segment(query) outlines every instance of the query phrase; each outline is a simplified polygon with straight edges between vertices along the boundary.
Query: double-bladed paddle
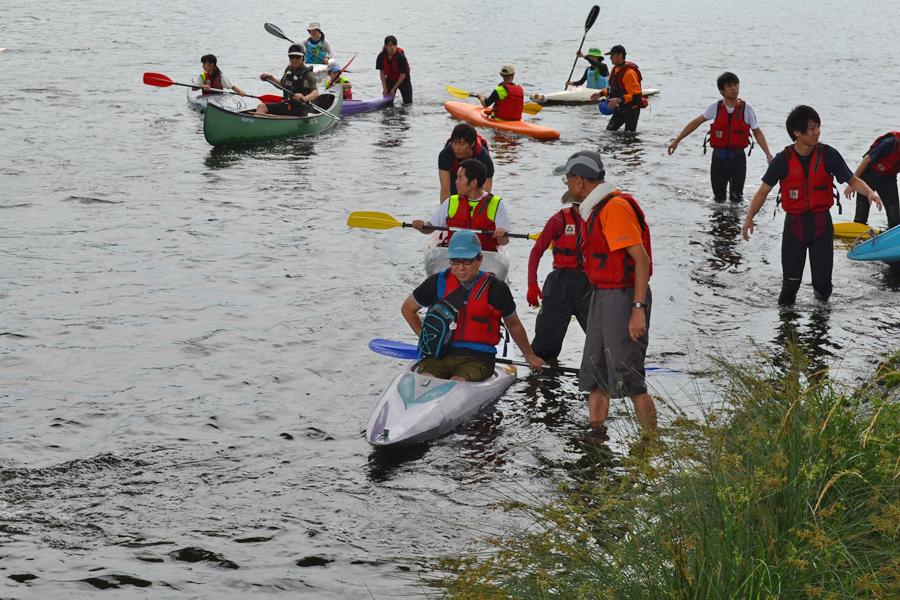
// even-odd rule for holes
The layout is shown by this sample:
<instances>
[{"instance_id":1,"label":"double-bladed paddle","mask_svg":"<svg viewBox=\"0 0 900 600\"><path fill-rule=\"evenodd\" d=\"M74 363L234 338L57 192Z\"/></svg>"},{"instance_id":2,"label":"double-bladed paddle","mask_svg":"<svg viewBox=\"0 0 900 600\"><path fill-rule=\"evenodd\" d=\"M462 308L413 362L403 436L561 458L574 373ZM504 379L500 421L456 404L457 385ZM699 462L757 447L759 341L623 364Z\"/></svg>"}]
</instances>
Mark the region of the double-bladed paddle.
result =
<instances>
[{"instance_id":1,"label":"double-bladed paddle","mask_svg":"<svg viewBox=\"0 0 900 600\"><path fill-rule=\"evenodd\" d=\"M449 86L445 86L448 92L451 95L457 98L464 99L471 97L477 97L477 94L468 92L461 89ZM523 112L529 114L534 115L541 111L543 107L537 104L531 103L523 104Z\"/></svg>"},{"instance_id":2,"label":"double-bladed paddle","mask_svg":"<svg viewBox=\"0 0 900 600\"><path fill-rule=\"evenodd\" d=\"M159 87L168 87L174 85L195 88L199 88L203 87L195 84L188 84L178 83L163 74L146 72L143 76L143 83L149 85ZM281 98L274 95L255 96L250 94L245 94L246 97L259 99L265 103L280 102ZM237 92L212 88L208 93L239 95Z\"/></svg>"},{"instance_id":3,"label":"double-bladed paddle","mask_svg":"<svg viewBox=\"0 0 900 600\"><path fill-rule=\"evenodd\" d=\"M585 29L583 38L579 47L578 52L581 52L587 33L593 25L596 20L600 10L599 5L594 5L591 9L585 23ZM571 81L574 70L577 63L578 57L576 56L570 75L567 79L567 81ZM567 89L568 85L564 88Z\"/></svg>"},{"instance_id":4,"label":"double-bladed paddle","mask_svg":"<svg viewBox=\"0 0 900 600\"><path fill-rule=\"evenodd\" d=\"M264 26L265 30L274 36L285 40L293 44L297 43L286 36L280 28L270 23L265 23ZM315 55L323 61L328 57L324 56Z\"/></svg>"},{"instance_id":5,"label":"double-bladed paddle","mask_svg":"<svg viewBox=\"0 0 900 600\"><path fill-rule=\"evenodd\" d=\"M385 213L369 211L355 211L348 217L347 226L382 230L396 227L413 228L412 224L399 221L390 215ZM525 234L507 233L508 237L536 240L540 234ZM426 225L424 229L446 231L459 231L461 228L452 228L444 226ZM479 229L475 232L487 235L493 235L494 231Z\"/></svg>"},{"instance_id":6,"label":"double-bladed paddle","mask_svg":"<svg viewBox=\"0 0 900 600\"><path fill-rule=\"evenodd\" d=\"M384 339L372 339L368 345L369 349L380 354L397 358L412 360L417 360L419 357L416 345ZM566 373L575 374L579 374L579 369L569 367L545 365L541 366L544 369L560 371ZM668 373L679 374L683 371L661 367L645 367L645 371L653 371L659 374ZM495 358L496 362L530 367L529 363L518 362L503 358Z\"/></svg>"},{"instance_id":7,"label":"double-bladed paddle","mask_svg":"<svg viewBox=\"0 0 900 600\"><path fill-rule=\"evenodd\" d=\"M322 109L311 102L306 100L300 100L305 103L310 107L322 114L336 120L340 121L341 119L337 116L330 113ZM294 92L290 90L271 80L266 80L271 84L280 89L288 93L293 97Z\"/></svg>"}]
</instances>

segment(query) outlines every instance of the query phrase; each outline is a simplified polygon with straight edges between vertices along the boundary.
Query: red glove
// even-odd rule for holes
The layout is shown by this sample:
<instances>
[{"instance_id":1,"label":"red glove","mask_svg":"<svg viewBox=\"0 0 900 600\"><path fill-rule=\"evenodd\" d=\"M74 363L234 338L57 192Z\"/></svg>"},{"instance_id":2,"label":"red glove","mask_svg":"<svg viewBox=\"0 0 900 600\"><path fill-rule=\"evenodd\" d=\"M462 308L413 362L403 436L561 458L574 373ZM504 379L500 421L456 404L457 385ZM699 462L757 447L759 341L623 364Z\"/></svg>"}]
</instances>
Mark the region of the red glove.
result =
<instances>
[{"instance_id":1,"label":"red glove","mask_svg":"<svg viewBox=\"0 0 900 600\"><path fill-rule=\"evenodd\" d=\"M540 307L540 300L543 298L541 290L538 285L534 284L529 286L527 294L527 300L529 305L533 307Z\"/></svg>"}]
</instances>

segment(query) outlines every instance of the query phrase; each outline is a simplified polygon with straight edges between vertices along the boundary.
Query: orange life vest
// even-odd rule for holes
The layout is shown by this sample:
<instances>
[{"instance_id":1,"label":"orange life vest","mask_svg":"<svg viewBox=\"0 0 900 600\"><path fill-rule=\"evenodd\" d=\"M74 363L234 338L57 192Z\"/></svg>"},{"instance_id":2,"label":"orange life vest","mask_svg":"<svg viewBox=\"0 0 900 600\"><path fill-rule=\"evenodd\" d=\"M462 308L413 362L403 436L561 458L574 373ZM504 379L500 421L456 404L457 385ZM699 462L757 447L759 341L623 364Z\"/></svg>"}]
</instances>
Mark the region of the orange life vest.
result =
<instances>
[{"instance_id":1,"label":"orange life vest","mask_svg":"<svg viewBox=\"0 0 900 600\"><path fill-rule=\"evenodd\" d=\"M642 243L651 260L650 275L652 275L652 257L650 233L642 211L632 196L616 190L604 198L593 210L588 219L583 221L585 247L584 252L587 261L585 271L593 287L605 289L634 287L635 263L625 248L611 251L599 219L600 214L611 199L618 197L624 199L632 206L642 231Z\"/></svg>"},{"instance_id":2,"label":"orange life vest","mask_svg":"<svg viewBox=\"0 0 900 600\"><path fill-rule=\"evenodd\" d=\"M623 98L627 92L624 86L624 75L629 69L633 69L637 73L638 83L642 82L642 75L637 65L631 62L626 62L615 67L609 77L609 87L607 93L608 98ZM627 104L619 105L625 108L630 109L644 106L642 93L633 94L632 101Z\"/></svg>"}]
</instances>

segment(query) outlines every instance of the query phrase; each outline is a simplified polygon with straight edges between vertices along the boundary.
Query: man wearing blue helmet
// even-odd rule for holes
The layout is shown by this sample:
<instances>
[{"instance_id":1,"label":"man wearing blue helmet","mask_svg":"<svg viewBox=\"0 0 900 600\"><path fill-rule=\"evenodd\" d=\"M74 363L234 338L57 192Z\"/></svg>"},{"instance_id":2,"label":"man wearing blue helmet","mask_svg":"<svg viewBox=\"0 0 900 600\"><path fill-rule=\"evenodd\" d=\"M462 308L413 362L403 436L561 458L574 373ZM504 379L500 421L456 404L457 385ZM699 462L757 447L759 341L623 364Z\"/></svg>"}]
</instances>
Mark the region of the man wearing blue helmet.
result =
<instances>
[{"instance_id":1,"label":"man wearing blue helmet","mask_svg":"<svg viewBox=\"0 0 900 600\"><path fill-rule=\"evenodd\" d=\"M542 361L532 351L526 331L516 313L516 306L508 286L491 274L481 270L483 256L479 236L471 229L455 232L450 242L447 255L450 262L450 268L426 279L404 302L401 312L417 336L421 336L423 323L418 311L434 306L443 300L449 300L458 305L458 314L451 328L453 332L446 355L439 358L423 358L419 364L419 373L437 378L477 382L489 378L494 370L496 345L500 340L500 323L501 319L532 369L541 371Z\"/></svg>"}]
</instances>

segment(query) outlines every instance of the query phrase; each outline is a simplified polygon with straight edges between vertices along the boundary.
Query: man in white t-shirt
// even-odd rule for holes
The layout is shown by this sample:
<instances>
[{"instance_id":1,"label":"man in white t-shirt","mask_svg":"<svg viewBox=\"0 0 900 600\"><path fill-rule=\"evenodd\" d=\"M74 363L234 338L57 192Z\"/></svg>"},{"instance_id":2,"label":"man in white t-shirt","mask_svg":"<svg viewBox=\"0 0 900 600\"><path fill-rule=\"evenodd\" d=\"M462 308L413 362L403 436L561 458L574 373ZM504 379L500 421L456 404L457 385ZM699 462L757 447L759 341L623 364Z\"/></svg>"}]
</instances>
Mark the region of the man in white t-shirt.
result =
<instances>
[{"instance_id":1,"label":"man in white t-shirt","mask_svg":"<svg viewBox=\"0 0 900 600\"><path fill-rule=\"evenodd\" d=\"M729 199L735 203L741 202L743 198L743 189L746 176L746 156L743 149L749 146L751 132L766 155L768 163L772 158L765 137L758 124L756 114L752 106L739 98L740 85L738 77L734 73L724 72L717 80L717 85L723 99L708 106L700 116L691 121L668 147L668 154L673 154L680 141L690 134L706 121L712 120L709 143L713 150L710 174L712 187L716 203L723 203L726 199L726 192L730 185ZM704 154L707 147L704 141Z\"/></svg>"}]
</instances>

